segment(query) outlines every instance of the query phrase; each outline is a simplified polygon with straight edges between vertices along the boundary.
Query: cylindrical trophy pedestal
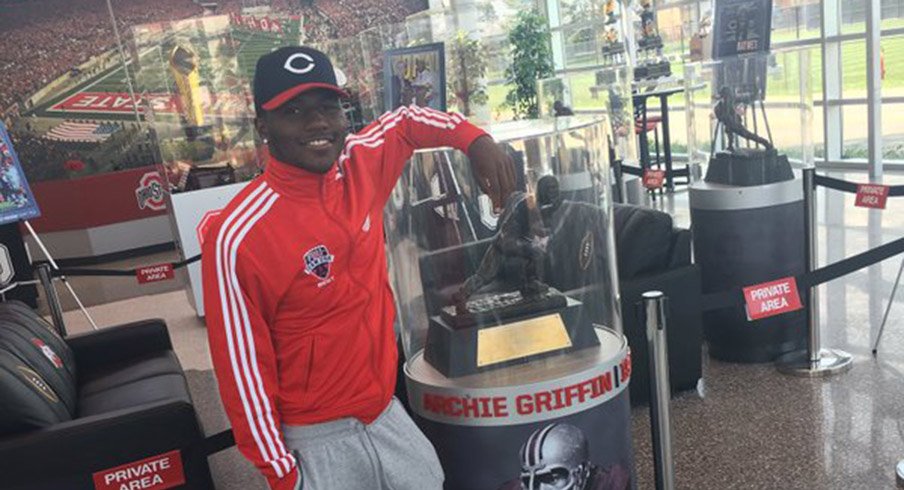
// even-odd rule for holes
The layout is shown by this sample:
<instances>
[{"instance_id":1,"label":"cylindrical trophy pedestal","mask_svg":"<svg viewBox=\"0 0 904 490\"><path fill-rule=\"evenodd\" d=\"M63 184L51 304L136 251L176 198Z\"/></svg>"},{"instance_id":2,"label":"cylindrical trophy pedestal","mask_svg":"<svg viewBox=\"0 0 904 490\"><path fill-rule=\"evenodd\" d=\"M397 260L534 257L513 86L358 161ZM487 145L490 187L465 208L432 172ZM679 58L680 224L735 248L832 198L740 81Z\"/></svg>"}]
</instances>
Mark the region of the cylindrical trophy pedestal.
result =
<instances>
[{"instance_id":1,"label":"cylindrical trophy pedestal","mask_svg":"<svg viewBox=\"0 0 904 490\"><path fill-rule=\"evenodd\" d=\"M701 270L703 294L717 293L805 273L804 206L800 179L771 184L745 187L721 185L700 181L690 188L690 200L695 259ZM804 310L749 322L744 306L705 312L703 316L705 338L709 345L709 353L716 359L734 362L770 362L782 354L806 348L807 330ZM801 298L806 309L806 295Z\"/></svg>"},{"instance_id":2,"label":"cylindrical trophy pedestal","mask_svg":"<svg viewBox=\"0 0 904 490\"><path fill-rule=\"evenodd\" d=\"M435 446L445 472L445 488L453 490L520 490L522 481L532 480L539 487L540 482L553 477L552 471L566 470L587 483L580 488L619 490L635 488L630 412L627 386L630 380L630 356L625 336L608 329L597 329L601 345L563 355L455 379L448 379L425 362L422 351L414 355L405 366L411 408L420 427Z\"/></svg>"}]
</instances>

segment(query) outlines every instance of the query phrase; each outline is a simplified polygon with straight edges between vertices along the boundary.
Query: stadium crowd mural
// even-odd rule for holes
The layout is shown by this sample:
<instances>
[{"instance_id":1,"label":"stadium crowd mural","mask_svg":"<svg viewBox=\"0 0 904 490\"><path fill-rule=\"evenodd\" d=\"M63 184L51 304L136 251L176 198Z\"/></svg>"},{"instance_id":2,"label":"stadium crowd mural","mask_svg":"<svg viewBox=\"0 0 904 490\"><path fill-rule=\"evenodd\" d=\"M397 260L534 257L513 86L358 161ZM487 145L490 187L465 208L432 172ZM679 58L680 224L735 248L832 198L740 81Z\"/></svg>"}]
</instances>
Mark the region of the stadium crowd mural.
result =
<instances>
[{"instance_id":1,"label":"stadium crowd mural","mask_svg":"<svg viewBox=\"0 0 904 490\"><path fill-rule=\"evenodd\" d=\"M120 70L111 22L105 0L0 0L0 28L5 34L0 40L0 112L11 129L11 136L29 179L35 181L74 178L157 163L146 125L136 121L129 112L82 114L51 107L60 95L81 94ZM376 25L398 23L413 13L428 8L425 0L345 0L315 1L303 7L301 1L271 0L269 4L271 18L297 16L304 18L304 41L314 43L351 35ZM131 26L197 17L203 14L201 7L192 0L111 0L121 35L128 41ZM240 0L221 0L215 14L241 14L244 2ZM65 137L73 132L85 134L83 139ZM124 87L112 95L127 96Z\"/></svg>"}]
</instances>

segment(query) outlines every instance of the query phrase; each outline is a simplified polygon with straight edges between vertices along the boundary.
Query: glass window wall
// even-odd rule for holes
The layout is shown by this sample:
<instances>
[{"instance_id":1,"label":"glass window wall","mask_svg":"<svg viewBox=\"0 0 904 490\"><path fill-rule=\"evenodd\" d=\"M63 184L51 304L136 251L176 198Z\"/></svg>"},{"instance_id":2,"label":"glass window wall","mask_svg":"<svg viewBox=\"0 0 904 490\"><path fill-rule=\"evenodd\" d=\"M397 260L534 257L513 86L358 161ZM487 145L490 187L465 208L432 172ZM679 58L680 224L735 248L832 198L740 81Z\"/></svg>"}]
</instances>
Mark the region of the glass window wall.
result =
<instances>
[{"instance_id":1,"label":"glass window wall","mask_svg":"<svg viewBox=\"0 0 904 490\"><path fill-rule=\"evenodd\" d=\"M810 47L811 81L816 109L813 119L815 154L827 164L865 167L868 150L867 86L868 75L866 24L869 2L860 0L775 0L773 6L772 48L776 54L787 48ZM881 0L882 107L881 132L885 138L883 153L886 163L904 164L904 120L896 116L904 106L904 0ZM680 79L683 63L694 49L699 52L702 48L691 46L694 35L705 30L710 23L714 0L661 0L656 2L658 24L664 43L664 51L673 61L672 70ZM566 68L557 67L561 72L573 68L583 71L592 69L592 56L578 56L584 48L579 44L578 28L568 24L577 17L568 13L584 2L580 0L545 0L547 4L555 4L560 16L555 27L572 40L570 51L566 50ZM576 108L593 107L592 103L582 104L579 74L569 77ZM826 162L826 132L840 149ZM679 95L671 103L677 118L684 102ZM673 133L675 148L681 149L682 137ZM824 97L824 78L828 83L830 97ZM706 44L702 49L703 55L708 56L712 45ZM836 81L839 90L831 91ZM823 26L828 36L823 38ZM824 64L824 53L829 53Z\"/></svg>"}]
</instances>

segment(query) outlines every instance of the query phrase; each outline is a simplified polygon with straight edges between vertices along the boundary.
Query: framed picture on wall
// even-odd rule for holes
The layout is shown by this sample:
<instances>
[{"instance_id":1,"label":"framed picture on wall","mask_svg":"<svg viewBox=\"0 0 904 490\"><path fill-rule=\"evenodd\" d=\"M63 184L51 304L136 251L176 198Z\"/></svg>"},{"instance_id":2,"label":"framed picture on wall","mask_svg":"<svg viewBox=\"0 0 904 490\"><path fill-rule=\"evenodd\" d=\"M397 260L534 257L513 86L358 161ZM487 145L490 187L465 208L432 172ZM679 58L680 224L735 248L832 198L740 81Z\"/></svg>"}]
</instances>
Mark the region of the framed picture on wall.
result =
<instances>
[{"instance_id":1,"label":"framed picture on wall","mask_svg":"<svg viewBox=\"0 0 904 490\"><path fill-rule=\"evenodd\" d=\"M31 191L7 130L6 126L0 121L0 225L12 223L33 218L40 216L40 212L36 201Z\"/></svg>"},{"instance_id":2,"label":"framed picture on wall","mask_svg":"<svg viewBox=\"0 0 904 490\"><path fill-rule=\"evenodd\" d=\"M391 111L399 107L413 104L442 111L446 111L446 94L444 48L444 43L433 43L414 47L389 50L384 52L384 100L387 110Z\"/></svg>"},{"instance_id":3,"label":"framed picture on wall","mask_svg":"<svg viewBox=\"0 0 904 490\"><path fill-rule=\"evenodd\" d=\"M770 49L773 0L720 0L715 3L714 27L713 32L713 59L718 59L756 53L768 53Z\"/></svg>"}]
</instances>

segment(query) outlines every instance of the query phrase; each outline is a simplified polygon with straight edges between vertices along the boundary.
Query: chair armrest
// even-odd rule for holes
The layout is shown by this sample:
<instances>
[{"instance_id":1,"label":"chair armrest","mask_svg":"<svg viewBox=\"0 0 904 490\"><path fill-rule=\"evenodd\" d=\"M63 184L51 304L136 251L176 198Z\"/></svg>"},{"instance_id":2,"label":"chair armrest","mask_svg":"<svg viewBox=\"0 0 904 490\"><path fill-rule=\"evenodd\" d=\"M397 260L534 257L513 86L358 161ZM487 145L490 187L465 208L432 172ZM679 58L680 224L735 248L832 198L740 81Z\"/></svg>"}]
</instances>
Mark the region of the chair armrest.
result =
<instances>
[{"instance_id":1,"label":"chair armrest","mask_svg":"<svg viewBox=\"0 0 904 490\"><path fill-rule=\"evenodd\" d=\"M668 268L673 269L690 265L691 263L691 248L692 236L690 230L676 228L673 233L672 249L669 258Z\"/></svg>"},{"instance_id":2,"label":"chair armrest","mask_svg":"<svg viewBox=\"0 0 904 490\"><path fill-rule=\"evenodd\" d=\"M192 405L183 401L168 401L81 418L36 431L0 439L0 471L5 489L76 488L93 488L92 473L181 448L190 447L204 438ZM183 452L183 461L189 457Z\"/></svg>"},{"instance_id":3,"label":"chair armrest","mask_svg":"<svg viewBox=\"0 0 904 490\"><path fill-rule=\"evenodd\" d=\"M70 336L66 340L76 357L76 364L79 370L88 370L104 365L135 358L151 353L167 350L172 350L172 344L164 321L160 319L152 319L110 327L92 332Z\"/></svg>"},{"instance_id":4,"label":"chair armrest","mask_svg":"<svg viewBox=\"0 0 904 490\"><path fill-rule=\"evenodd\" d=\"M641 302L643 293L650 290L661 290L668 298L668 315L666 325L671 387L673 393L694 388L702 374L702 304L699 268L694 264L658 274L646 276L634 280L621 282L621 297L623 316L624 333L628 339L632 354L631 403L645 403L649 396L649 361L645 325L637 315L636 305Z\"/></svg>"}]
</instances>

